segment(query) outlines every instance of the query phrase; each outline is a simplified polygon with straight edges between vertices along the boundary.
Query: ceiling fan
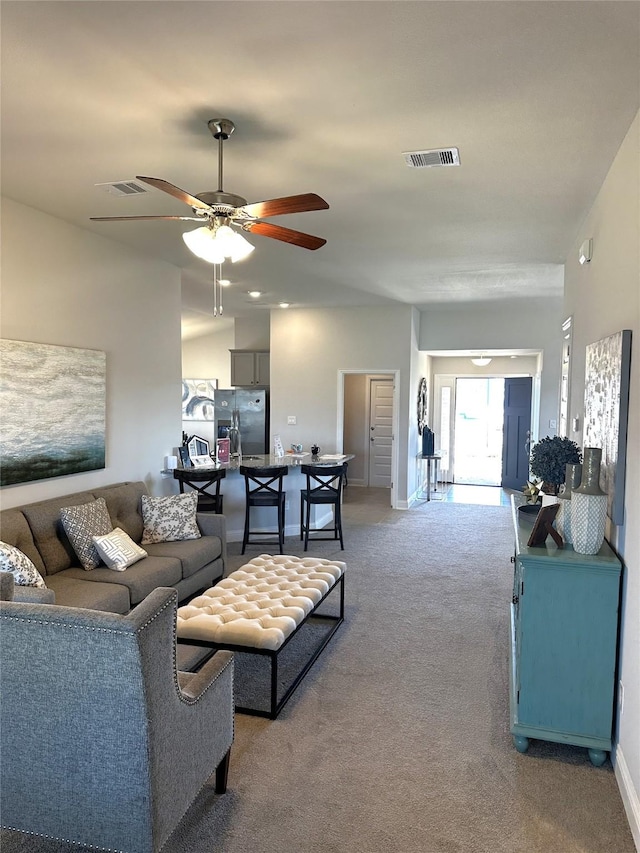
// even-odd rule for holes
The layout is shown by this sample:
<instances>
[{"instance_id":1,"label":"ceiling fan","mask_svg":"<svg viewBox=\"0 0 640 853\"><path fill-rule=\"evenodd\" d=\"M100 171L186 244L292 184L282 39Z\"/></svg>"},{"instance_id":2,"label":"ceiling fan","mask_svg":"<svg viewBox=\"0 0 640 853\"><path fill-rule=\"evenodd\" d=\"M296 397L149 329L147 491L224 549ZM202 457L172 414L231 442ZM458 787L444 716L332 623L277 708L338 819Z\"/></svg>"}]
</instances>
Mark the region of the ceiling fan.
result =
<instances>
[{"instance_id":1,"label":"ceiling fan","mask_svg":"<svg viewBox=\"0 0 640 853\"><path fill-rule=\"evenodd\" d=\"M183 239L192 252L210 263L218 264L229 258L233 261L246 257L254 248L238 232L229 226L315 251L326 243L325 239L263 221L263 218L330 208L328 203L318 195L309 193L249 203L243 197L223 191L223 144L235 130L235 125L230 119L210 119L208 126L214 138L218 140L218 189L193 195L162 179L151 177L135 176L140 180L178 199L191 207L194 215L190 216L168 215L91 217L91 221L159 220L197 221L204 226L183 234Z\"/></svg>"}]
</instances>

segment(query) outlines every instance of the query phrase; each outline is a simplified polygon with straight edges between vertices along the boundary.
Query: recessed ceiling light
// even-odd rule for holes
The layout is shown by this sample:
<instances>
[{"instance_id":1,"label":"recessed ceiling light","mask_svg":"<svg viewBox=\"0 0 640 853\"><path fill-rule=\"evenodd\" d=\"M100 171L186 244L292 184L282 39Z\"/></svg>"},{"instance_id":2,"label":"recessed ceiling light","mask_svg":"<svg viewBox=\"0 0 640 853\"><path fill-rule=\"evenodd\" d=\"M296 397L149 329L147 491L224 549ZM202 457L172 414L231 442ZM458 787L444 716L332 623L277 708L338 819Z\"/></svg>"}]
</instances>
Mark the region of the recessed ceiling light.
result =
<instances>
[{"instance_id":1,"label":"recessed ceiling light","mask_svg":"<svg viewBox=\"0 0 640 853\"><path fill-rule=\"evenodd\" d=\"M290 305L290 303L286 302L280 302L279 304L281 308L288 308Z\"/></svg>"},{"instance_id":2,"label":"recessed ceiling light","mask_svg":"<svg viewBox=\"0 0 640 853\"><path fill-rule=\"evenodd\" d=\"M253 291L248 291L248 295L249 295L253 298L257 298L261 296L263 292L256 290L251 290Z\"/></svg>"}]
</instances>

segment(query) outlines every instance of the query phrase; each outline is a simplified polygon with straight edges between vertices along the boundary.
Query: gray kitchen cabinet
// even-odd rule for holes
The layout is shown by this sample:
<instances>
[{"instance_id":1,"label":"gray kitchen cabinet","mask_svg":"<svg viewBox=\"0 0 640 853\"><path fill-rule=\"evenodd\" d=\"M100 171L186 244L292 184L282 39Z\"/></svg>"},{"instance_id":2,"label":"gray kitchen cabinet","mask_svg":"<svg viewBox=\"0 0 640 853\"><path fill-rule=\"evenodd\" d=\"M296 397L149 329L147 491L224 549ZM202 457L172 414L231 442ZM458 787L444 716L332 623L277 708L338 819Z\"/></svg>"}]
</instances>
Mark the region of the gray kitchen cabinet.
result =
<instances>
[{"instance_id":1,"label":"gray kitchen cabinet","mask_svg":"<svg viewBox=\"0 0 640 853\"><path fill-rule=\"evenodd\" d=\"M269 366L270 352L264 351L231 350L231 386L256 386L261 387L269 385L270 379Z\"/></svg>"}]
</instances>

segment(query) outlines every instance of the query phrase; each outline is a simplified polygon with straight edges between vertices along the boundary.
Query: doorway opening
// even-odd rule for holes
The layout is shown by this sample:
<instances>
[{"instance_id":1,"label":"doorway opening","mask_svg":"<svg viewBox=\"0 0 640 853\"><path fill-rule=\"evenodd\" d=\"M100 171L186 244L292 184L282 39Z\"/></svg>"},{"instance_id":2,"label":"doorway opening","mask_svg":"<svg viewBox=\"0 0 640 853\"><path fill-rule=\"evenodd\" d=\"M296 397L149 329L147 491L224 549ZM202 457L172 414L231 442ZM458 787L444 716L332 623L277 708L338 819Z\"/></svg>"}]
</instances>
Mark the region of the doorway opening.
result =
<instances>
[{"instance_id":1,"label":"doorway opening","mask_svg":"<svg viewBox=\"0 0 640 853\"><path fill-rule=\"evenodd\" d=\"M388 370L368 371L364 370L339 370L338 397L337 447L344 452L355 454L355 458L349 462L348 481L350 485L384 489L387 493L390 506L395 507L397 500L397 485L396 480L398 447L395 438L398 431L398 370Z\"/></svg>"},{"instance_id":2,"label":"doorway opening","mask_svg":"<svg viewBox=\"0 0 640 853\"><path fill-rule=\"evenodd\" d=\"M453 471L454 482L459 484L500 486L502 479L503 435L504 379L495 377L456 378Z\"/></svg>"},{"instance_id":3,"label":"doorway opening","mask_svg":"<svg viewBox=\"0 0 640 853\"><path fill-rule=\"evenodd\" d=\"M436 436L436 450L441 456L440 473L444 483L493 486L519 490L527 480L528 474L532 416L534 401L532 376L499 374L491 377L474 377L434 374L434 420Z\"/></svg>"}]
</instances>

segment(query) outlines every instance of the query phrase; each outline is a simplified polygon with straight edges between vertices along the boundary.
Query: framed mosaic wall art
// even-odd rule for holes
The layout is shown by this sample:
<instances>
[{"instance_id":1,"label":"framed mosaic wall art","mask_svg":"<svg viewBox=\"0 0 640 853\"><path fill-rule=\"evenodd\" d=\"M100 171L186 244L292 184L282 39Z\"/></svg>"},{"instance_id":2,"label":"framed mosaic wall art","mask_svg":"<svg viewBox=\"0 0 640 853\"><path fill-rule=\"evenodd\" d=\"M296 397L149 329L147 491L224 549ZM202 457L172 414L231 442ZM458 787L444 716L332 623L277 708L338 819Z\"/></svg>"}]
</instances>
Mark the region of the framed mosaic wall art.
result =
<instances>
[{"instance_id":1,"label":"framed mosaic wall art","mask_svg":"<svg viewBox=\"0 0 640 853\"><path fill-rule=\"evenodd\" d=\"M18 341L0 340L0 406L2 413L0 424L0 485L6 486L105 468L106 353L100 351Z\"/></svg>"},{"instance_id":2,"label":"framed mosaic wall art","mask_svg":"<svg viewBox=\"0 0 640 853\"><path fill-rule=\"evenodd\" d=\"M624 500L631 355L631 330L624 330L586 346L584 447L602 448L600 487L608 494L608 506L607 513L614 524L621 526L624 522Z\"/></svg>"}]
</instances>

